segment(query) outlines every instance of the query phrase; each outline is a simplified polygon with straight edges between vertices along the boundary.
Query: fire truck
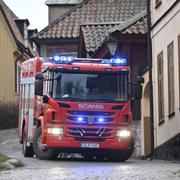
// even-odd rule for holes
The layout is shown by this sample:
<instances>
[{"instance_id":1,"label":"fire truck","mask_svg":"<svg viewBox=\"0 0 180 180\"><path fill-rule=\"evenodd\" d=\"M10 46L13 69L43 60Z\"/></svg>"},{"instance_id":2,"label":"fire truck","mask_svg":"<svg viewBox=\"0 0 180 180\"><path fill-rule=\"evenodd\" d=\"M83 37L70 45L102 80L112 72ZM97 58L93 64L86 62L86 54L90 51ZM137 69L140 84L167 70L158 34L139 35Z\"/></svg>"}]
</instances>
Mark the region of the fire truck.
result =
<instances>
[{"instance_id":1,"label":"fire truck","mask_svg":"<svg viewBox=\"0 0 180 180\"><path fill-rule=\"evenodd\" d=\"M134 140L131 127L132 119L132 115L130 106L131 98L140 99L141 95L143 79L139 78L135 84L135 88L136 93L133 97L130 92L131 87L130 78L130 68L125 58L101 59L75 58L68 56L57 56L46 58L37 57L26 61L22 64L20 86L19 119L19 126L18 131L19 141L22 145L22 152L25 157L31 157L35 156L40 159L46 160L56 158L62 153L79 153L86 158L98 157L105 157L110 160L121 161L127 160L132 154L134 146Z\"/></svg>"}]
</instances>

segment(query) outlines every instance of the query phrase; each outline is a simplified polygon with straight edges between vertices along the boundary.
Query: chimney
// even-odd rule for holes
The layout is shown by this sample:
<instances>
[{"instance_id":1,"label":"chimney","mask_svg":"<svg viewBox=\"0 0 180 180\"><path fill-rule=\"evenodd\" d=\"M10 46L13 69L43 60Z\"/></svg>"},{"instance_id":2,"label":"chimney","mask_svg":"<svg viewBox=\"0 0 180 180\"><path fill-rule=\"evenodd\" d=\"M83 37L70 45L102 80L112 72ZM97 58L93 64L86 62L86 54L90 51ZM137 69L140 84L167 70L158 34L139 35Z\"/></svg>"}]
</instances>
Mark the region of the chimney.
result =
<instances>
[{"instance_id":1,"label":"chimney","mask_svg":"<svg viewBox=\"0 0 180 180\"><path fill-rule=\"evenodd\" d=\"M49 24L58 18L63 15L72 8L76 5L82 2L84 0L47 0L46 3L46 4L48 7L48 8Z\"/></svg>"}]
</instances>

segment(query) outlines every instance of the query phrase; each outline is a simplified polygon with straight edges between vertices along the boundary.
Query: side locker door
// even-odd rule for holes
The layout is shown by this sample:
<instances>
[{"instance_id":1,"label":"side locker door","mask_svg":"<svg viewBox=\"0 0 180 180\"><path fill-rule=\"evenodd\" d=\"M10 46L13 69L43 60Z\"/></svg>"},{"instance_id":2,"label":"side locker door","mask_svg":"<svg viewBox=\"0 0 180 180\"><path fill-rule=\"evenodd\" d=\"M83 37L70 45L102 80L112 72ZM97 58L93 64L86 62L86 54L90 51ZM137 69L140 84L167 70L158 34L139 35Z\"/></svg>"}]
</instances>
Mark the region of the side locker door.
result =
<instances>
[{"instance_id":1,"label":"side locker door","mask_svg":"<svg viewBox=\"0 0 180 180\"><path fill-rule=\"evenodd\" d=\"M34 107L34 101L33 103L34 95L34 84L30 83L32 84L29 84L29 109L28 120L29 118L28 125L28 139L32 141L33 133L33 129L34 115L33 117L34 109L33 111Z\"/></svg>"},{"instance_id":2,"label":"side locker door","mask_svg":"<svg viewBox=\"0 0 180 180\"><path fill-rule=\"evenodd\" d=\"M28 130L29 119L28 115L29 117L29 84L26 83L24 86L25 93L24 104L25 104L24 107L24 120L25 118L27 125L26 123L27 129ZM27 131L27 136L28 138L29 131Z\"/></svg>"},{"instance_id":3,"label":"side locker door","mask_svg":"<svg viewBox=\"0 0 180 180\"><path fill-rule=\"evenodd\" d=\"M20 94L20 98L19 113L19 135L22 136L22 129L23 127L22 128L23 124L24 116L24 112L25 98L25 87L24 89L25 85L23 84L21 84Z\"/></svg>"}]
</instances>

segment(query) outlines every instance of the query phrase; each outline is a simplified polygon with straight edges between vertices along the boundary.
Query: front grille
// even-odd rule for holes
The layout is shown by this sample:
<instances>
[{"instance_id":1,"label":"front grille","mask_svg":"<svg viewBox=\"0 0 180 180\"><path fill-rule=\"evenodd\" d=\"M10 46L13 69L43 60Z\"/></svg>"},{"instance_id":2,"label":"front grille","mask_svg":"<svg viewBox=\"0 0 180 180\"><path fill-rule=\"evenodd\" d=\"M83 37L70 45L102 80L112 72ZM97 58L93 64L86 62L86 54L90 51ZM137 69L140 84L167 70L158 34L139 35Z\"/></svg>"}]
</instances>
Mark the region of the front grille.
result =
<instances>
[{"instance_id":1,"label":"front grille","mask_svg":"<svg viewBox=\"0 0 180 180\"><path fill-rule=\"evenodd\" d=\"M105 138L87 138L76 137L74 138L76 141L80 141L80 142L85 141L88 142L86 141L91 142L104 142L105 140Z\"/></svg>"},{"instance_id":2,"label":"front grille","mask_svg":"<svg viewBox=\"0 0 180 180\"><path fill-rule=\"evenodd\" d=\"M70 114L75 115L84 115L99 116L111 116L115 114L112 112L103 112L89 111L75 111L71 110L67 112Z\"/></svg>"},{"instance_id":3,"label":"front grille","mask_svg":"<svg viewBox=\"0 0 180 180\"><path fill-rule=\"evenodd\" d=\"M74 122L77 122L78 115L77 117L75 116L69 116L68 119ZM103 118L103 122L105 123L114 121L113 120L113 118ZM83 121L84 123L88 123L88 117L83 117ZM99 122L97 117L94 117L94 123L98 123Z\"/></svg>"},{"instance_id":4,"label":"front grille","mask_svg":"<svg viewBox=\"0 0 180 180\"><path fill-rule=\"evenodd\" d=\"M87 138L85 137L92 138L111 138L112 136L112 129L105 127L94 128L90 128L74 127L76 128L72 127L74 128L68 128L68 134L73 137L74 137L78 138L76 137Z\"/></svg>"},{"instance_id":5,"label":"front grille","mask_svg":"<svg viewBox=\"0 0 180 180\"><path fill-rule=\"evenodd\" d=\"M70 110L72 111L67 111L67 118L71 121L73 122L71 123L78 123L78 119L79 117L83 118L82 122L80 123L85 124L90 124L89 121L89 117L93 121L91 125L94 124L102 124L109 123L113 122L114 114L113 112L103 112L87 111L74 111ZM99 118L103 118L103 122L99 122Z\"/></svg>"},{"instance_id":6,"label":"front grille","mask_svg":"<svg viewBox=\"0 0 180 180\"><path fill-rule=\"evenodd\" d=\"M106 140L104 139L114 138L113 130L110 126L110 125L113 121L115 118L115 113L113 112L107 112L87 111L80 111L69 110L66 114L66 118L68 119L68 123L71 124L73 124L73 126L69 125L71 126L67 127L66 134L69 137L73 137L75 140L80 141L95 141L102 142ZM102 121L98 120L101 119Z\"/></svg>"}]
</instances>

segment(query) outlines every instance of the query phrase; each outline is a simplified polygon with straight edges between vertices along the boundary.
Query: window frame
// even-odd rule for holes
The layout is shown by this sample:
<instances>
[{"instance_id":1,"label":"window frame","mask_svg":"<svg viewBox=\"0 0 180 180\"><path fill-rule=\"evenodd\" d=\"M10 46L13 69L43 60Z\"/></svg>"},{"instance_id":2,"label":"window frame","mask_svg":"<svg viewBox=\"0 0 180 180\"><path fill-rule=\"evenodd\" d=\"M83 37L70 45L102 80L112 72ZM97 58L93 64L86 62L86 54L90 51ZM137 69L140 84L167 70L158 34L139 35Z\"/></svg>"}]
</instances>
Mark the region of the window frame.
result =
<instances>
[{"instance_id":1,"label":"window frame","mask_svg":"<svg viewBox=\"0 0 180 180\"><path fill-rule=\"evenodd\" d=\"M157 76L158 92L158 117L159 125L161 125L165 120L164 105L164 55L162 50L157 56ZM161 87L160 85L161 82Z\"/></svg>"},{"instance_id":2,"label":"window frame","mask_svg":"<svg viewBox=\"0 0 180 180\"><path fill-rule=\"evenodd\" d=\"M19 61L18 60L15 64L15 93L18 94L20 93L20 86L21 72L21 65Z\"/></svg>"},{"instance_id":3,"label":"window frame","mask_svg":"<svg viewBox=\"0 0 180 180\"><path fill-rule=\"evenodd\" d=\"M178 37L178 67L179 69L178 68L179 78L179 111L180 109L180 34Z\"/></svg>"},{"instance_id":4,"label":"window frame","mask_svg":"<svg viewBox=\"0 0 180 180\"><path fill-rule=\"evenodd\" d=\"M170 118L174 116L175 114L175 89L174 85L175 87L174 79L175 81L174 76L174 41L172 41L167 47L167 56L168 72L168 117ZM170 59L170 47L172 47L172 59ZM172 78L171 76L172 74ZM172 108L171 106L172 104Z\"/></svg>"}]
</instances>

